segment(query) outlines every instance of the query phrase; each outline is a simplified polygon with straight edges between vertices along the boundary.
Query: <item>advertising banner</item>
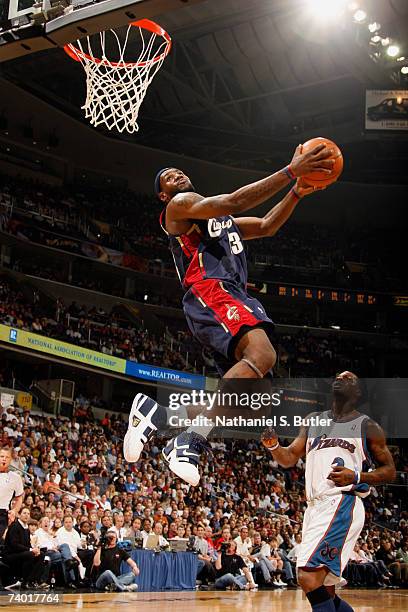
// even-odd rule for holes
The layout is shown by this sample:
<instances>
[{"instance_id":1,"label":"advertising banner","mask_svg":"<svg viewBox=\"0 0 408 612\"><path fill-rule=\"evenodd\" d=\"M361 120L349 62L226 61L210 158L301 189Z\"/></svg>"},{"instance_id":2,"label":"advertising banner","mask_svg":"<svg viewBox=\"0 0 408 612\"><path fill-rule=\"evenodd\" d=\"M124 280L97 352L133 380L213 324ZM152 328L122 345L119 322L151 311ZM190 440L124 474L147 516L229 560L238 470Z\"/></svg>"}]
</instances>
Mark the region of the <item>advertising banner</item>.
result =
<instances>
[{"instance_id":1,"label":"advertising banner","mask_svg":"<svg viewBox=\"0 0 408 612\"><path fill-rule=\"evenodd\" d=\"M149 380L153 382L170 384L183 387L187 389L205 389L206 378L203 376L130 361L83 347L71 344L58 340L0 324L0 341L6 342L37 351L79 362L83 364L116 372L140 379Z\"/></svg>"},{"instance_id":2,"label":"advertising banner","mask_svg":"<svg viewBox=\"0 0 408 612\"><path fill-rule=\"evenodd\" d=\"M126 360L111 355L107 355L87 348L74 345L58 340L18 329L12 328L5 325L0 325L0 340L6 342L51 355L61 357L88 365L111 370L116 372L125 373L126 364Z\"/></svg>"},{"instance_id":3,"label":"advertising banner","mask_svg":"<svg viewBox=\"0 0 408 612\"><path fill-rule=\"evenodd\" d=\"M408 90L366 90L365 126L366 130L408 130Z\"/></svg>"},{"instance_id":4,"label":"advertising banner","mask_svg":"<svg viewBox=\"0 0 408 612\"><path fill-rule=\"evenodd\" d=\"M135 362L131 361L127 361L126 366L126 374L139 378L181 386L185 388L204 389L206 380L204 376L182 372Z\"/></svg>"}]
</instances>

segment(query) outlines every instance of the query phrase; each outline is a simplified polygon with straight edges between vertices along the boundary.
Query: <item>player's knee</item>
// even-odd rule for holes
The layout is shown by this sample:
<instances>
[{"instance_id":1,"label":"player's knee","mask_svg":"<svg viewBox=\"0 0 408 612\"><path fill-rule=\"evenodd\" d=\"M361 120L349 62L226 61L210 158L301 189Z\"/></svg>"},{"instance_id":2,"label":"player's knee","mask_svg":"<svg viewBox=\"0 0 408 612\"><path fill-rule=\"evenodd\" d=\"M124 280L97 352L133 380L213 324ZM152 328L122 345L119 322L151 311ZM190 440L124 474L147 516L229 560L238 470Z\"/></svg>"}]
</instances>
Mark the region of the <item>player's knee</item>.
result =
<instances>
[{"instance_id":1,"label":"player's knee","mask_svg":"<svg viewBox=\"0 0 408 612\"><path fill-rule=\"evenodd\" d=\"M298 583L304 592L307 593L312 591L322 585L317 579L316 573L312 572L308 572L298 568L297 579Z\"/></svg>"},{"instance_id":2,"label":"player's knee","mask_svg":"<svg viewBox=\"0 0 408 612\"><path fill-rule=\"evenodd\" d=\"M274 366L276 362L276 352L271 343L269 346L264 347L259 351L259 355L255 356L255 361L259 364L258 366L264 376L270 369L271 371Z\"/></svg>"},{"instance_id":3,"label":"player's knee","mask_svg":"<svg viewBox=\"0 0 408 612\"><path fill-rule=\"evenodd\" d=\"M257 351L252 350L244 351L243 357L255 365L258 370L264 375L268 373L274 366L276 362L276 352L272 345L270 344L256 350Z\"/></svg>"},{"instance_id":4,"label":"player's knee","mask_svg":"<svg viewBox=\"0 0 408 612\"><path fill-rule=\"evenodd\" d=\"M277 356L276 352L273 346L271 345L269 350L268 353L269 366L267 370L265 371L267 372L272 369L275 365L276 364Z\"/></svg>"}]
</instances>

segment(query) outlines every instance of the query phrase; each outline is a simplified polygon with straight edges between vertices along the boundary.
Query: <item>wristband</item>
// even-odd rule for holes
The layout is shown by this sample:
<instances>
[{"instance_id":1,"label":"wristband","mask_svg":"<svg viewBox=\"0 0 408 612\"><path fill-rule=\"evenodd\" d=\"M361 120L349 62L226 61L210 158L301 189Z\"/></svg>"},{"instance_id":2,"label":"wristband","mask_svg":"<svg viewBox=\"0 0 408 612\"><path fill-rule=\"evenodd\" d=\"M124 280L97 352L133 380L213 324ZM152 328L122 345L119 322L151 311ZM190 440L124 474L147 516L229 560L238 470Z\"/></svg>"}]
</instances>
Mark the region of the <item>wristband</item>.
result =
<instances>
[{"instance_id":1,"label":"wristband","mask_svg":"<svg viewBox=\"0 0 408 612\"><path fill-rule=\"evenodd\" d=\"M299 201L301 198L301 197L297 191L296 192L295 187L292 187L291 192Z\"/></svg>"},{"instance_id":2,"label":"wristband","mask_svg":"<svg viewBox=\"0 0 408 612\"><path fill-rule=\"evenodd\" d=\"M273 451L277 449L280 446L279 439L276 444L272 447L271 447L267 450Z\"/></svg>"},{"instance_id":3,"label":"wristband","mask_svg":"<svg viewBox=\"0 0 408 612\"><path fill-rule=\"evenodd\" d=\"M283 169L283 172L287 175L290 180L294 180L297 178L293 172L290 166L290 164Z\"/></svg>"},{"instance_id":4,"label":"wristband","mask_svg":"<svg viewBox=\"0 0 408 612\"><path fill-rule=\"evenodd\" d=\"M356 469L355 468L355 473L354 484L357 485L360 483L361 473Z\"/></svg>"}]
</instances>

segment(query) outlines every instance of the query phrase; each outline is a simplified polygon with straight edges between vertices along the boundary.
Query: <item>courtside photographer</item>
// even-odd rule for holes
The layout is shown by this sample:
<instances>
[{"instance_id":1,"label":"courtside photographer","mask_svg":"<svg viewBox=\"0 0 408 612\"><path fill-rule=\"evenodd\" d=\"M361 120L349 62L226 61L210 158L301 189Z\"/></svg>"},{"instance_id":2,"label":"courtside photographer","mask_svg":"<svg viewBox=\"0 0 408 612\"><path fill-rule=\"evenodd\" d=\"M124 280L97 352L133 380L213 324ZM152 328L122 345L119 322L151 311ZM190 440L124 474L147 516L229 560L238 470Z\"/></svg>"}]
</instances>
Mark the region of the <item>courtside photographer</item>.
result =
<instances>
[{"instance_id":1,"label":"courtside photographer","mask_svg":"<svg viewBox=\"0 0 408 612\"><path fill-rule=\"evenodd\" d=\"M237 546L237 542L233 541L229 543L222 543L215 565L217 572L217 578L215 584L215 588L225 590L228 586L233 590L251 590L258 587L254 582L252 575L241 556L236 554ZM243 574L241 574L241 569Z\"/></svg>"},{"instance_id":2,"label":"courtside photographer","mask_svg":"<svg viewBox=\"0 0 408 612\"><path fill-rule=\"evenodd\" d=\"M140 572L136 563L132 560L127 552L117 546L117 536L115 532L109 531L101 538L93 560L93 566L98 576L96 580L95 585L98 590L119 591L136 591L137 585L134 581L135 576L138 576ZM121 574L121 565L123 561L127 562L131 569L129 573Z\"/></svg>"}]
</instances>

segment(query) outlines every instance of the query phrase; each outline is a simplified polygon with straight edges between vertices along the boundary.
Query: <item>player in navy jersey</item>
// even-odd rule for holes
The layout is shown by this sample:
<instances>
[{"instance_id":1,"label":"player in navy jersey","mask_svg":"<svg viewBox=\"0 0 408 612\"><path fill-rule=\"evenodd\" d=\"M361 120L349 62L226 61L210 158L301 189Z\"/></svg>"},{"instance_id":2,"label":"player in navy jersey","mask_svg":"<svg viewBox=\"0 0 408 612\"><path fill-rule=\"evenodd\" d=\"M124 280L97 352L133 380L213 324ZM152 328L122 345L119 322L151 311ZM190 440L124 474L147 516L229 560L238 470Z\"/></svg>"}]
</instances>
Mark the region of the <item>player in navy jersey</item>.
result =
<instances>
[{"instance_id":1,"label":"player in navy jersey","mask_svg":"<svg viewBox=\"0 0 408 612\"><path fill-rule=\"evenodd\" d=\"M155 178L155 193L165 206L160 222L168 237L176 268L185 292L183 308L191 332L202 345L211 348L223 378L262 378L273 369L277 356L269 338L274 326L260 302L247 294L247 266L243 241L273 236L292 214L300 199L315 189L304 185L301 178L313 171L321 171L330 174L334 162L329 159L333 152L322 143L308 153L302 153L301 145L297 148L290 164L276 173L229 194L205 197L196 192L191 181L182 170L171 167L160 170ZM124 454L127 461L137 461L145 443L166 420L166 409L143 394L137 394L133 402L129 418L129 425L124 442ZM198 426L173 439L163 451L164 458L175 473L194 486L199 483L198 462L201 451L208 447L205 439L211 428ZM236 217L268 200L294 180L296 184L282 200L263 217L244 216ZM216 416L216 408L211 416Z\"/></svg>"}]
</instances>

